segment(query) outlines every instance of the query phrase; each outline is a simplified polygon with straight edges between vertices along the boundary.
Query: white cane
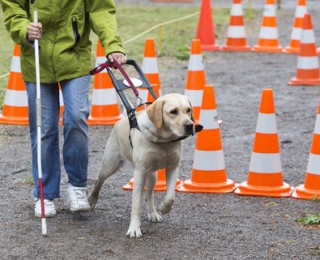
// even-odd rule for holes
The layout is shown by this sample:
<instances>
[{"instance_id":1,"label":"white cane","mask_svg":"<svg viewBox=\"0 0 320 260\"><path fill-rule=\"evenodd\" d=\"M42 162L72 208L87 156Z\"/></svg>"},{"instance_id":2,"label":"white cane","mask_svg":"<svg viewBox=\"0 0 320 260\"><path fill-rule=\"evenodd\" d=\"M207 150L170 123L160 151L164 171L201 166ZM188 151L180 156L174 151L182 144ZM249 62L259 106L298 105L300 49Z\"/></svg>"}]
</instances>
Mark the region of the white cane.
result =
<instances>
[{"instance_id":1,"label":"white cane","mask_svg":"<svg viewBox=\"0 0 320 260\"><path fill-rule=\"evenodd\" d=\"M47 228L45 215L44 198L43 186L42 175L41 151L41 101L40 96L41 98L40 85L40 79L39 58L39 48L38 41L36 38L34 42L35 46L35 56L36 78L36 115L37 121L36 119L37 125L37 155L38 173L38 177L40 193L41 212L42 234L43 235L47 235ZM38 14L36 10L34 12L34 23L38 24Z\"/></svg>"}]
</instances>

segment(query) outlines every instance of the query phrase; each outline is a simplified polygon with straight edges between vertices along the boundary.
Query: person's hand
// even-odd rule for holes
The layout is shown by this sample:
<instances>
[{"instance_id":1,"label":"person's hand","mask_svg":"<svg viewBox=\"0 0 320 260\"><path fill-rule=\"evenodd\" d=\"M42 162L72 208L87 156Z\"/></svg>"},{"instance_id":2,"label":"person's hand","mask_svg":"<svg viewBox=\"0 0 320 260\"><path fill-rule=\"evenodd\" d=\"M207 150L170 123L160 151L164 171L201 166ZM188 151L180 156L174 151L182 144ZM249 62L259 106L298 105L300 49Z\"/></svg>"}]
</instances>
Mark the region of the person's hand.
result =
<instances>
[{"instance_id":1,"label":"person's hand","mask_svg":"<svg viewBox=\"0 0 320 260\"><path fill-rule=\"evenodd\" d=\"M121 52L116 52L109 54L107 57L110 62L113 62L115 60L121 65L125 64L127 60L126 56Z\"/></svg>"},{"instance_id":2,"label":"person's hand","mask_svg":"<svg viewBox=\"0 0 320 260\"><path fill-rule=\"evenodd\" d=\"M42 24L40 23L35 23L31 22L27 27L27 39L30 41L38 40L41 39L42 35Z\"/></svg>"}]
</instances>

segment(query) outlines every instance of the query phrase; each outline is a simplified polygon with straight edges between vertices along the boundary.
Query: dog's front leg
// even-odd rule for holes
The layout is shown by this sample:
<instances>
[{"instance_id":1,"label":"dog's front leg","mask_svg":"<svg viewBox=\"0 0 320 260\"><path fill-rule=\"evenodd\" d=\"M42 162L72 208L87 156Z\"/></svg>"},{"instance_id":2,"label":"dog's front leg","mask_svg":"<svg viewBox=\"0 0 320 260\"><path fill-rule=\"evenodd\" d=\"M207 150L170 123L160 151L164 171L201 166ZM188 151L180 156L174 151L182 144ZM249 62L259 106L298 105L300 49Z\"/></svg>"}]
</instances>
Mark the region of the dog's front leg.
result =
<instances>
[{"instance_id":1,"label":"dog's front leg","mask_svg":"<svg viewBox=\"0 0 320 260\"><path fill-rule=\"evenodd\" d=\"M157 172L147 173L147 180L146 187L147 185L146 197L148 212L148 220L152 222L162 222L162 218L157 212L154 205L154 190L155 184L157 180Z\"/></svg>"},{"instance_id":2,"label":"dog's front leg","mask_svg":"<svg viewBox=\"0 0 320 260\"><path fill-rule=\"evenodd\" d=\"M131 219L129 228L127 232L127 236L134 237L141 237L142 235L140 227L141 225L141 219L140 221L142 199L143 189L145 185L145 180L146 174L147 173L136 170L134 172L134 182L132 196L132 202Z\"/></svg>"},{"instance_id":3,"label":"dog's front leg","mask_svg":"<svg viewBox=\"0 0 320 260\"><path fill-rule=\"evenodd\" d=\"M175 194L176 182L178 178L178 168L167 168L166 171L166 178L167 192L165 197L164 200L161 205L160 210L162 214L166 214L170 212L172 208L175 198Z\"/></svg>"}]
</instances>

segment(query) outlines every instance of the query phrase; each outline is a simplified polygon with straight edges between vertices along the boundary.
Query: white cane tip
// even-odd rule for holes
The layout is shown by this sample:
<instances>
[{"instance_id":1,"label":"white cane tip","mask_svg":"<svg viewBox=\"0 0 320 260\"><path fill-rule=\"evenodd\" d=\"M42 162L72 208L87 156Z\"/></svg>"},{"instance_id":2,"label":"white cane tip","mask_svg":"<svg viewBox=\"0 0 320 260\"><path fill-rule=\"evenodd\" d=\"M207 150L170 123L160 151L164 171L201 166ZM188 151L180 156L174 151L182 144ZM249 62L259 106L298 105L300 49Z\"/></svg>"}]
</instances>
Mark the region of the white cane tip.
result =
<instances>
[{"instance_id":1,"label":"white cane tip","mask_svg":"<svg viewBox=\"0 0 320 260\"><path fill-rule=\"evenodd\" d=\"M42 235L45 236L47 235L47 230L46 219L44 218L43 217L41 223L42 221Z\"/></svg>"}]
</instances>

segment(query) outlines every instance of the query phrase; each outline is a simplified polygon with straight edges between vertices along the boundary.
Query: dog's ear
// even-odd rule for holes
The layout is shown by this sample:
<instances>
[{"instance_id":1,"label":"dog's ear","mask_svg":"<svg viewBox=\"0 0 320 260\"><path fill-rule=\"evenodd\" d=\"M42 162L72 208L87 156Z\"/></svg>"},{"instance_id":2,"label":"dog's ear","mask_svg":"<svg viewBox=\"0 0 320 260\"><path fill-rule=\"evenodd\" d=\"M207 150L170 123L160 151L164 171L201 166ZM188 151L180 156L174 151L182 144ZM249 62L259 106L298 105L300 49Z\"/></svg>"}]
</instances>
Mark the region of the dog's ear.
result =
<instances>
[{"instance_id":1,"label":"dog's ear","mask_svg":"<svg viewBox=\"0 0 320 260\"><path fill-rule=\"evenodd\" d=\"M190 100L188 100L191 108L191 119L194 123L195 121L195 120L193 116L193 108Z\"/></svg>"},{"instance_id":2,"label":"dog's ear","mask_svg":"<svg viewBox=\"0 0 320 260\"><path fill-rule=\"evenodd\" d=\"M163 100L157 100L149 106L146 111L149 118L156 128L161 128L163 121L163 106L165 101Z\"/></svg>"}]
</instances>

